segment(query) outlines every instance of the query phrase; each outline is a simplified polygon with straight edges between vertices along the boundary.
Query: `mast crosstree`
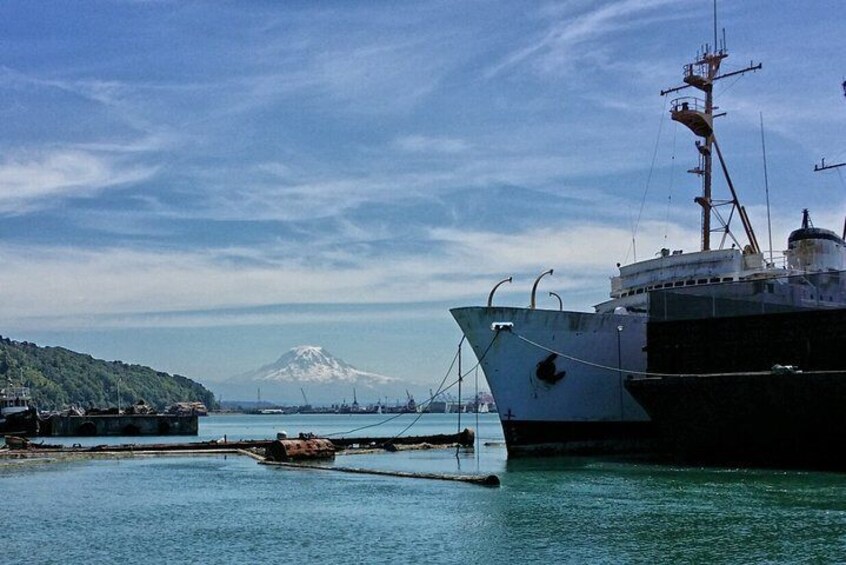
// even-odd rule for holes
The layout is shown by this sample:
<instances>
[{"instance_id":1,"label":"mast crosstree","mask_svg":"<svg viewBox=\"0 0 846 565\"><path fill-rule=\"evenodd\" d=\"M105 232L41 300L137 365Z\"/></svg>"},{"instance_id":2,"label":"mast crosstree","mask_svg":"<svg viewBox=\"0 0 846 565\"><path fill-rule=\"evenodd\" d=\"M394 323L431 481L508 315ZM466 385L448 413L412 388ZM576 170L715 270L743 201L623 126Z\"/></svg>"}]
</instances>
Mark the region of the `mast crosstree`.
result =
<instances>
[{"instance_id":1,"label":"mast crosstree","mask_svg":"<svg viewBox=\"0 0 846 565\"><path fill-rule=\"evenodd\" d=\"M825 158L821 158L821 164L815 165L814 170L816 172L837 168L841 167L846 166L846 162L834 164L833 165L825 163Z\"/></svg>"},{"instance_id":2,"label":"mast crosstree","mask_svg":"<svg viewBox=\"0 0 846 565\"><path fill-rule=\"evenodd\" d=\"M702 194L694 199L702 208L701 246L703 251L711 250L711 232L722 232L720 247L724 246L727 236L740 246L730 229L730 223L735 213L739 216L747 237L749 251L759 254L760 248L744 207L740 204L714 132L713 119L725 114L715 114L713 86L719 80L762 69L762 63L750 64L743 69L720 74L720 67L723 60L728 57L724 38L722 47L717 48L715 31L715 46L706 44L694 62L685 65L684 84L661 91L662 96L694 87L704 93L704 100L691 96L680 97L671 101L670 118L684 125L703 140L694 142L700 154L700 165L688 171L702 177ZM731 199L718 200L712 197L713 170L713 154L715 150L731 194ZM728 216L724 218L720 211L723 206L730 206ZM719 227L711 228L712 215L719 221Z\"/></svg>"}]
</instances>

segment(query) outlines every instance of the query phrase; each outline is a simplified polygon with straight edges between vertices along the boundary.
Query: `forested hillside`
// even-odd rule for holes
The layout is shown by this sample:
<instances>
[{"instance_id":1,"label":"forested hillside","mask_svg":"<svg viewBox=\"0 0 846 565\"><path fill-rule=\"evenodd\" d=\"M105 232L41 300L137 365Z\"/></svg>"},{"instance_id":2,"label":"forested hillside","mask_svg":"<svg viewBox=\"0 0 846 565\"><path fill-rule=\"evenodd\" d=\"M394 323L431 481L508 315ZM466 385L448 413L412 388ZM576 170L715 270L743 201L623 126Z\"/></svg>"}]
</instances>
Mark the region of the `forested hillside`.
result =
<instances>
[{"instance_id":1,"label":"forested hillside","mask_svg":"<svg viewBox=\"0 0 846 565\"><path fill-rule=\"evenodd\" d=\"M203 386L185 377L156 371L148 367L128 364L118 361L103 361L59 347L40 347L32 343L15 341L0 337L0 378L4 385L10 377L15 384L21 383L30 387L35 405L40 409L58 409L73 404L84 408L117 406L119 393L121 406L127 406L141 399L159 409L178 401L200 401L211 409L214 404L214 395Z\"/></svg>"}]
</instances>

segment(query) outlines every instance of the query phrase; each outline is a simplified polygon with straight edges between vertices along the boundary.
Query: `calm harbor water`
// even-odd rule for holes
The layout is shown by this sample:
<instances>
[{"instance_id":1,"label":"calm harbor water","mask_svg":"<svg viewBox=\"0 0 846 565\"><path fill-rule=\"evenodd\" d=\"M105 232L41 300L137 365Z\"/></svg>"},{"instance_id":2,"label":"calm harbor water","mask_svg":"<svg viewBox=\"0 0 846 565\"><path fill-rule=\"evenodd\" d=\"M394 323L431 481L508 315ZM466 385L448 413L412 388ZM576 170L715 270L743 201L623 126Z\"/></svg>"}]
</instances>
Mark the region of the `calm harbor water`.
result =
<instances>
[{"instance_id":1,"label":"calm harbor water","mask_svg":"<svg viewBox=\"0 0 846 565\"><path fill-rule=\"evenodd\" d=\"M252 563L265 562L397 563L404 562L491 563L614 562L837 562L846 560L846 475L790 471L726 470L647 465L586 458L560 458L507 461L498 422L493 415L481 415L479 429L484 445L475 453L456 454L451 450L339 457L335 464L382 469L499 473L503 484L498 490L457 483L270 468L244 457L222 456L144 458L0 466L0 499L3 503L1 563L134 562ZM217 415L201 419L200 438L271 438L277 431L333 433L383 421L386 416L330 415L276 416ZM425 415L409 433L415 435L456 431L456 415ZM409 415L351 435L394 435L412 421ZM462 425L475 426L475 417L464 415Z\"/></svg>"}]
</instances>

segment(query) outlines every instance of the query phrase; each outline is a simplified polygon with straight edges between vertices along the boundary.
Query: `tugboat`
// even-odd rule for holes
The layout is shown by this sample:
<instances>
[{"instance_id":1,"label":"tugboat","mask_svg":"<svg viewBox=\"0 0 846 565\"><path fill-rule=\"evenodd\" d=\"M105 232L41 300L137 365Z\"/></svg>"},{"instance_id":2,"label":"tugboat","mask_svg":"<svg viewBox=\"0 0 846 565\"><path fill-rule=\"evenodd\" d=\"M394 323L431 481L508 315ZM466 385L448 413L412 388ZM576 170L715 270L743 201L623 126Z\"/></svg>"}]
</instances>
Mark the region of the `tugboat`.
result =
<instances>
[{"instance_id":1,"label":"tugboat","mask_svg":"<svg viewBox=\"0 0 846 565\"><path fill-rule=\"evenodd\" d=\"M39 421L37 409L32 406L29 388L22 385L15 385L8 376L6 386L0 390L0 433L19 435L36 435L39 430Z\"/></svg>"}]
</instances>

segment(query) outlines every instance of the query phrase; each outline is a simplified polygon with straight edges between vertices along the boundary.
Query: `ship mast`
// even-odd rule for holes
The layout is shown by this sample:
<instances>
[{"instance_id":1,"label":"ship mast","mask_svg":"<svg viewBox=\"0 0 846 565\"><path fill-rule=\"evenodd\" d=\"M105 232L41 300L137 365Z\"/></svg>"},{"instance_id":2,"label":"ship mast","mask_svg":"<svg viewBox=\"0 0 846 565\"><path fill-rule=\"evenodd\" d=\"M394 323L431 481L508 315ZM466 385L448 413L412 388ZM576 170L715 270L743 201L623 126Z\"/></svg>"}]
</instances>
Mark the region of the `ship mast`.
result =
<instances>
[{"instance_id":1,"label":"ship mast","mask_svg":"<svg viewBox=\"0 0 846 565\"><path fill-rule=\"evenodd\" d=\"M716 16L714 46L705 44L693 63L685 65L684 85L660 91L662 96L692 87L704 92L704 100L690 96L678 98L671 102L671 119L683 124L703 140L694 142L700 154L700 165L689 171L702 177L702 194L693 200L702 207L701 246L703 251L711 250L711 232L722 232L721 248L728 236L740 246L729 227L733 215L736 211L745 229L750 251L759 253L760 249L745 210L740 204L714 133L713 118L724 115L715 113L713 86L716 81L763 68L760 62L736 71L720 74L721 63L728 55L723 37L722 47L717 48ZM727 200L716 200L712 198L712 180L713 150L715 150L732 197ZM722 206L731 206L728 215L725 219L720 211ZM711 227L712 215L720 224L716 229Z\"/></svg>"}]
</instances>

